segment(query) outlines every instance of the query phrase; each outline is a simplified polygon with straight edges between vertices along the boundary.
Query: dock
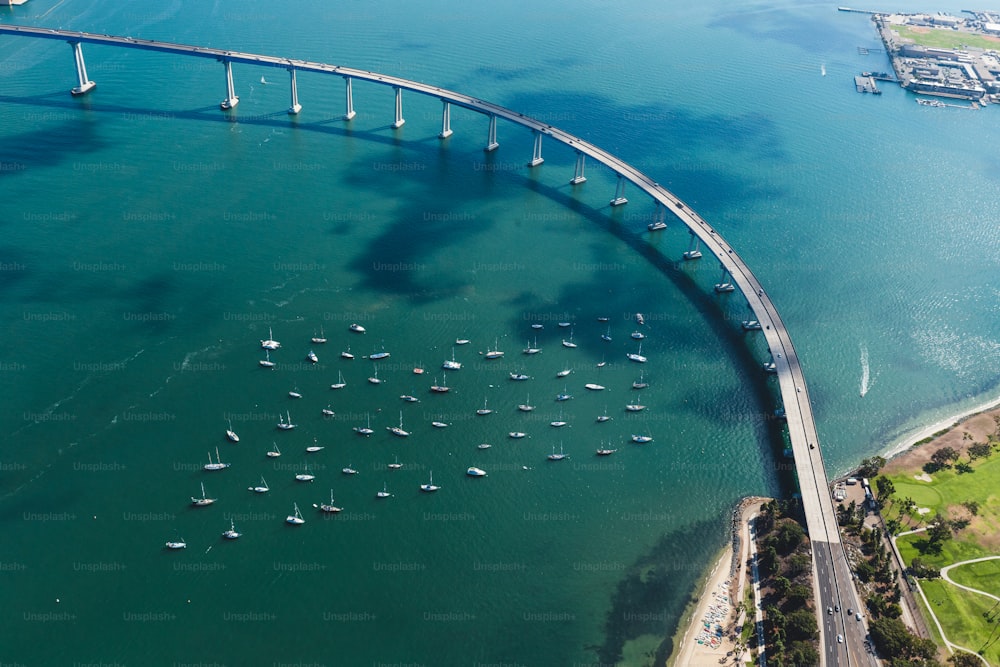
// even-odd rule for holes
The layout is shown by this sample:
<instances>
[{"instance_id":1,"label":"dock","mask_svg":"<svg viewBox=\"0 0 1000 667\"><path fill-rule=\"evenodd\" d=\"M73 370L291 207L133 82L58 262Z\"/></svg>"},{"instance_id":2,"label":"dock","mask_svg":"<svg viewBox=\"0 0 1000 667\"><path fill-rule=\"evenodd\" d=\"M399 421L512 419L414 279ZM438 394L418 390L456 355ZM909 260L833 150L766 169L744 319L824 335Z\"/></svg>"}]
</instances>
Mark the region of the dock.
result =
<instances>
[{"instance_id":1,"label":"dock","mask_svg":"<svg viewBox=\"0 0 1000 667\"><path fill-rule=\"evenodd\" d=\"M876 95L880 95L882 91L878 89L874 77L869 74L867 75L855 75L854 80L857 92L862 93L871 93Z\"/></svg>"}]
</instances>

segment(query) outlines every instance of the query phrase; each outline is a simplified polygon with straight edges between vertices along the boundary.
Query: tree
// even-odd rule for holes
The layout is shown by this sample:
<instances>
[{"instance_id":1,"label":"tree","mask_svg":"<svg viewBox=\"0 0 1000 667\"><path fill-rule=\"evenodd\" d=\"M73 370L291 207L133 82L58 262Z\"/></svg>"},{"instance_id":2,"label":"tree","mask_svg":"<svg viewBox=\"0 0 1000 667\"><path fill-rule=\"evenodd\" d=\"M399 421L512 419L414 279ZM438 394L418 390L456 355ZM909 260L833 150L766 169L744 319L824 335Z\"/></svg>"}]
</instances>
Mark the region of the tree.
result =
<instances>
[{"instance_id":1,"label":"tree","mask_svg":"<svg viewBox=\"0 0 1000 667\"><path fill-rule=\"evenodd\" d=\"M867 458L862 461L857 471L857 474L862 477L871 478L877 475L879 471L886 463L885 457L877 456Z\"/></svg>"},{"instance_id":2,"label":"tree","mask_svg":"<svg viewBox=\"0 0 1000 667\"><path fill-rule=\"evenodd\" d=\"M969 500L962 503L962 505L974 516L978 515L978 510L980 506L978 502L973 500Z\"/></svg>"},{"instance_id":3,"label":"tree","mask_svg":"<svg viewBox=\"0 0 1000 667\"><path fill-rule=\"evenodd\" d=\"M810 587L800 584L794 584L788 592L787 598L790 608L796 608L804 606L808 600L812 598L812 590Z\"/></svg>"},{"instance_id":4,"label":"tree","mask_svg":"<svg viewBox=\"0 0 1000 667\"><path fill-rule=\"evenodd\" d=\"M804 540L805 532L801 525L791 520L783 522L776 533L775 545L779 552L786 554L789 553Z\"/></svg>"},{"instance_id":5,"label":"tree","mask_svg":"<svg viewBox=\"0 0 1000 667\"><path fill-rule=\"evenodd\" d=\"M956 461L959 457L959 453L955 448L948 446L940 448L932 454L931 459L933 461L944 467L948 467L952 461Z\"/></svg>"},{"instance_id":6,"label":"tree","mask_svg":"<svg viewBox=\"0 0 1000 667\"><path fill-rule=\"evenodd\" d=\"M881 502L885 500L895 492L894 484L891 479L884 476L880 476L875 479L875 483L878 493L878 500Z\"/></svg>"},{"instance_id":7,"label":"tree","mask_svg":"<svg viewBox=\"0 0 1000 667\"><path fill-rule=\"evenodd\" d=\"M811 559L809 554L796 553L789 558L786 564L786 575L792 579L808 571L811 567Z\"/></svg>"},{"instance_id":8,"label":"tree","mask_svg":"<svg viewBox=\"0 0 1000 667\"><path fill-rule=\"evenodd\" d=\"M817 633L817 623L815 613L805 609L801 609L790 613L786 617L786 624L785 625L787 637L791 640L798 639L813 639Z\"/></svg>"},{"instance_id":9,"label":"tree","mask_svg":"<svg viewBox=\"0 0 1000 667\"><path fill-rule=\"evenodd\" d=\"M791 582L786 578L782 576L778 576L774 578L773 583L775 592L778 597L783 599L787 596L791 588Z\"/></svg>"},{"instance_id":10,"label":"tree","mask_svg":"<svg viewBox=\"0 0 1000 667\"><path fill-rule=\"evenodd\" d=\"M969 446L968 450L967 450L971 460L975 460L977 458L988 458L992 452L992 448L989 443L984 442L982 443L975 443Z\"/></svg>"},{"instance_id":11,"label":"tree","mask_svg":"<svg viewBox=\"0 0 1000 667\"><path fill-rule=\"evenodd\" d=\"M972 473L976 471L969 462L962 461L955 464L955 468L958 473L962 474L967 473Z\"/></svg>"},{"instance_id":12,"label":"tree","mask_svg":"<svg viewBox=\"0 0 1000 667\"><path fill-rule=\"evenodd\" d=\"M963 651L959 651L948 658L948 662L955 667L981 667L982 663L979 657L971 653Z\"/></svg>"},{"instance_id":13,"label":"tree","mask_svg":"<svg viewBox=\"0 0 1000 667\"><path fill-rule=\"evenodd\" d=\"M886 656L897 656L907 659L915 657L928 658L933 657L936 648L931 640L923 640L911 634L903 623L897 618L875 618L870 623L870 633L874 644L879 654ZM931 652L927 654L928 648L925 642L929 642Z\"/></svg>"},{"instance_id":14,"label":"tree","mask_svg":"<svg viewBox=\"0 0 1000 667\"><path fill-rule=\"evenodd\" d=\"M816 665L820 663L819 655L815 648L810 642L802 641L794 641L787 649L786 654L790 664L797 665Z\"/></svg>"}]
</instances>

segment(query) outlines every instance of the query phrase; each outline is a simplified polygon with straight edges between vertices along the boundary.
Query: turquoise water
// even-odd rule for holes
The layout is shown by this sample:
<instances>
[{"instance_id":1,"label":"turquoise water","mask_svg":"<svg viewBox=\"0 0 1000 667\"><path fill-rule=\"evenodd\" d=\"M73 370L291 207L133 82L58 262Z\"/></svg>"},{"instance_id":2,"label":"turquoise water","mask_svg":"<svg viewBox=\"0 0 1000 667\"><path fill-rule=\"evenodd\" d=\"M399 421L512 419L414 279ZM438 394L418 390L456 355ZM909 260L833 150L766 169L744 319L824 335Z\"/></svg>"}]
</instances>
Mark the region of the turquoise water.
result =
<instances>
[{"instance_id":1,"label":"turquoise water","mask_svg":"<svg viewBox=\"0 0 1000 667\"><path fill-rule=\"evenodd\" d=\"M766 352L758 338L738 331L746 303L709 293L720 272L709 263L675 264L688 239L677 226L654 237L644 233L653 206L638 199L611 211L614 179L592 165L583 187L570 188L573 154L546 144L544 166L529 171L531 136L501 123L499 152L485 155L486 119L454 109L451 139L439 141L440 103L407 95L402 130L392 131L392 95L379 87L355 85L356 120L343 123L343 82L318 75L298 77L302 115L290 118L284 73L235 67L240 104L230 117L217 110L224 91L221 65L154 54L85 46L93 93L76 101L70 50L56 41L3 39L0 309L9 325L2 363L3 617L10 629L0 659L28 663L584 664L615 659L628 638L670 635L698 575L726 537L728 511L741 495L779 493L788 480L773 419L775 388L757 369ZM526 14L519 7L301 2L292 13L269 3L168 4L154 12L107 3L32 2L7 13L4 21L145 37L336 63L413 78L469 93L547 120L620 155L668 186L725 234L767 285L803 357L829 470L836 473L925 420L997 393L1000 329L996 316L998 245L994 111L929 110L890 86L879 99L852 92L856 70L885 68L884 60L856 49L879 46L868 19L822 4L733 4L675 9L654 4L556 3ZM627 362L636 311L646 313L645 366ZM447 374L448 395L428 393L453 347L463 370ZM269 327L282 343L270 372L257 365ZM327 521L311 507L330 496L346 511ZM215 447L232 468L213 474L200 470ZM392 354L369 385L376 366L362 357L384 347ZM559 320L571 322L575 350L562 347ZM214 507L189 508L203 481ZM231 519L245 535L234 543L218 538ZM274 428L286 409L299 427L287 434ZM294 502L304 511L305 526L285 526ZM273 490L263 497L245 490L263 475ZM369 418L376 433L366 441L351 431ZM636 431L655 436L648 446L623 443ZM310 485L292 479L308 463L317 480ZM544 457L562 445L570 459L554 464ZM189 548L166 553L163 542L181 537ZM479 354L496 345L507 354L492 363ZM608 459L592 456L602 443L620 450ZM392 437L401 410L409 439ZM472 464L488 470L485 480L463 475ZM432 470L440 493L420 493ZM536 336L541 355L519 354ZM322 329L330 342L313 346L308 339ZM645 412L623 411L640 394ZM650 389L630 390L641 370ZM242 442L225 441L229 419ZM395 497L375 499L383 483ZM330 391L340 372L348 387ZM265 457L274 441L285 455ZM530 397L535 413L516 411Z\"/></svg>"}]
</instances>

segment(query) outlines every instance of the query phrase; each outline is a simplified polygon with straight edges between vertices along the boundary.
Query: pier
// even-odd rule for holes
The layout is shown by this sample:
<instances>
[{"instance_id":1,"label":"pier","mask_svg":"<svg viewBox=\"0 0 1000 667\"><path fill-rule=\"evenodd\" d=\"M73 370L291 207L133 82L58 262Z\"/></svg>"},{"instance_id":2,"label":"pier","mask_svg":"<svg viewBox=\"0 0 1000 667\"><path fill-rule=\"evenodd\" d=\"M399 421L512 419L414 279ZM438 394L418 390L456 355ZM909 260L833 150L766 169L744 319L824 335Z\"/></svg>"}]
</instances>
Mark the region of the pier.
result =
<instances>
[{"instance_id":1,"label":"pier","mask_svg":"<svg viewBox=\"0 0 1000 667\"><path fill-rule=\"evenodd\" d=\"M84 44L138 49L219 61L220 86L226 88L220 106L228 114L240 103L234 87L234 65L283 69L290 73L289 113L298 114L303 110L296 84L296 72L326 73L345 82L345 123L356 115L351 82L360 81L390 88L395 98L393 128L398 132L405 122L402 111L404 92L437 98L442 104L442 142L455 131L449 120L452 105L484 115L489 119L484 151L498 150L498 119L529 130L534 136L533 152L526 164L536 168L543 164L543 138L571 148L577 156L573 179L574 187L585 187L584 164L587 159L607 167L616 177L616 187L608 206L627 206L626 185L632 198L645 197L657 204L657 220L664 220L668 212L685 227L692 239L683 259L694 260L711 253L721 268L721 277L714 289L723 299L727 292L739 290L746 300L761 335L765 337L781 396L814 558L815 599L822 640L822 664L869 664L862 645L864 630L860 622L822 613L826 607L861 608L841 540L804 373L787 329L767 291L733 247L714 228L674 194L622 159L568 132L505 107L464 94L415 81L360 69L288 58L116 36L24 26L0 25L0 35L30 37L61 41L72 45L78 84L71 92L83 96L98 83L88 80L82 48ZM845 643L837 643L836 635L844 634Z\"/></svg>"}]
</instances>

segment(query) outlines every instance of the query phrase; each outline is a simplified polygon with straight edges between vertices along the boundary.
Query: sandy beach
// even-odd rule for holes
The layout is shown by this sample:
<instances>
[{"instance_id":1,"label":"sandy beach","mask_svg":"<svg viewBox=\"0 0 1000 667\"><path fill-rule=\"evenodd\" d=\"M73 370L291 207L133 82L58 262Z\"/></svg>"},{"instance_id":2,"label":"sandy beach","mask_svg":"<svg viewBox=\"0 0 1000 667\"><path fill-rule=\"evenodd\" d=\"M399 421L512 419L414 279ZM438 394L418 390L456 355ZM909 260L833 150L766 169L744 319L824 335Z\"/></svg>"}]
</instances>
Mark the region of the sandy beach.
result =
<instances>
[{"instance_id":1,"label":"sandy beach","mask_svg":"<svg viewBox=\"0 0 1000 667\"><path fill-rule=\"evenodd\" d=\"M739 540L724 548L716 559L702 586L690 615L681 625L684 634L679 631L675 637L676 647L667 664L679 667L717 667L721 664L736 662L734 637L739 637L735 628L742 618L737 618L737 604L744 596L747 569L744 564L747 558L749 534L747 528L747 519L758 511L760 506L767 499L753 498L742 501L734 516L734 530L738 531ZM738 548L739 553L734 555L734 548Z\"/></svg>"},{"instance_id":2,"label":"sandy beach","mask_svg":"<svg viewBox=\"0 0 1000 667\"><path fill-rule=\"evenodd\" d=\"M917 443L943 430L950 428L965 419L983 413L995 413L1000 412L1000 397L995 397L990 400L954 415L941 420L905 437L900 441L892 446L882 455L888 460L910 449Z\"/></svg>"}]
</instances>

